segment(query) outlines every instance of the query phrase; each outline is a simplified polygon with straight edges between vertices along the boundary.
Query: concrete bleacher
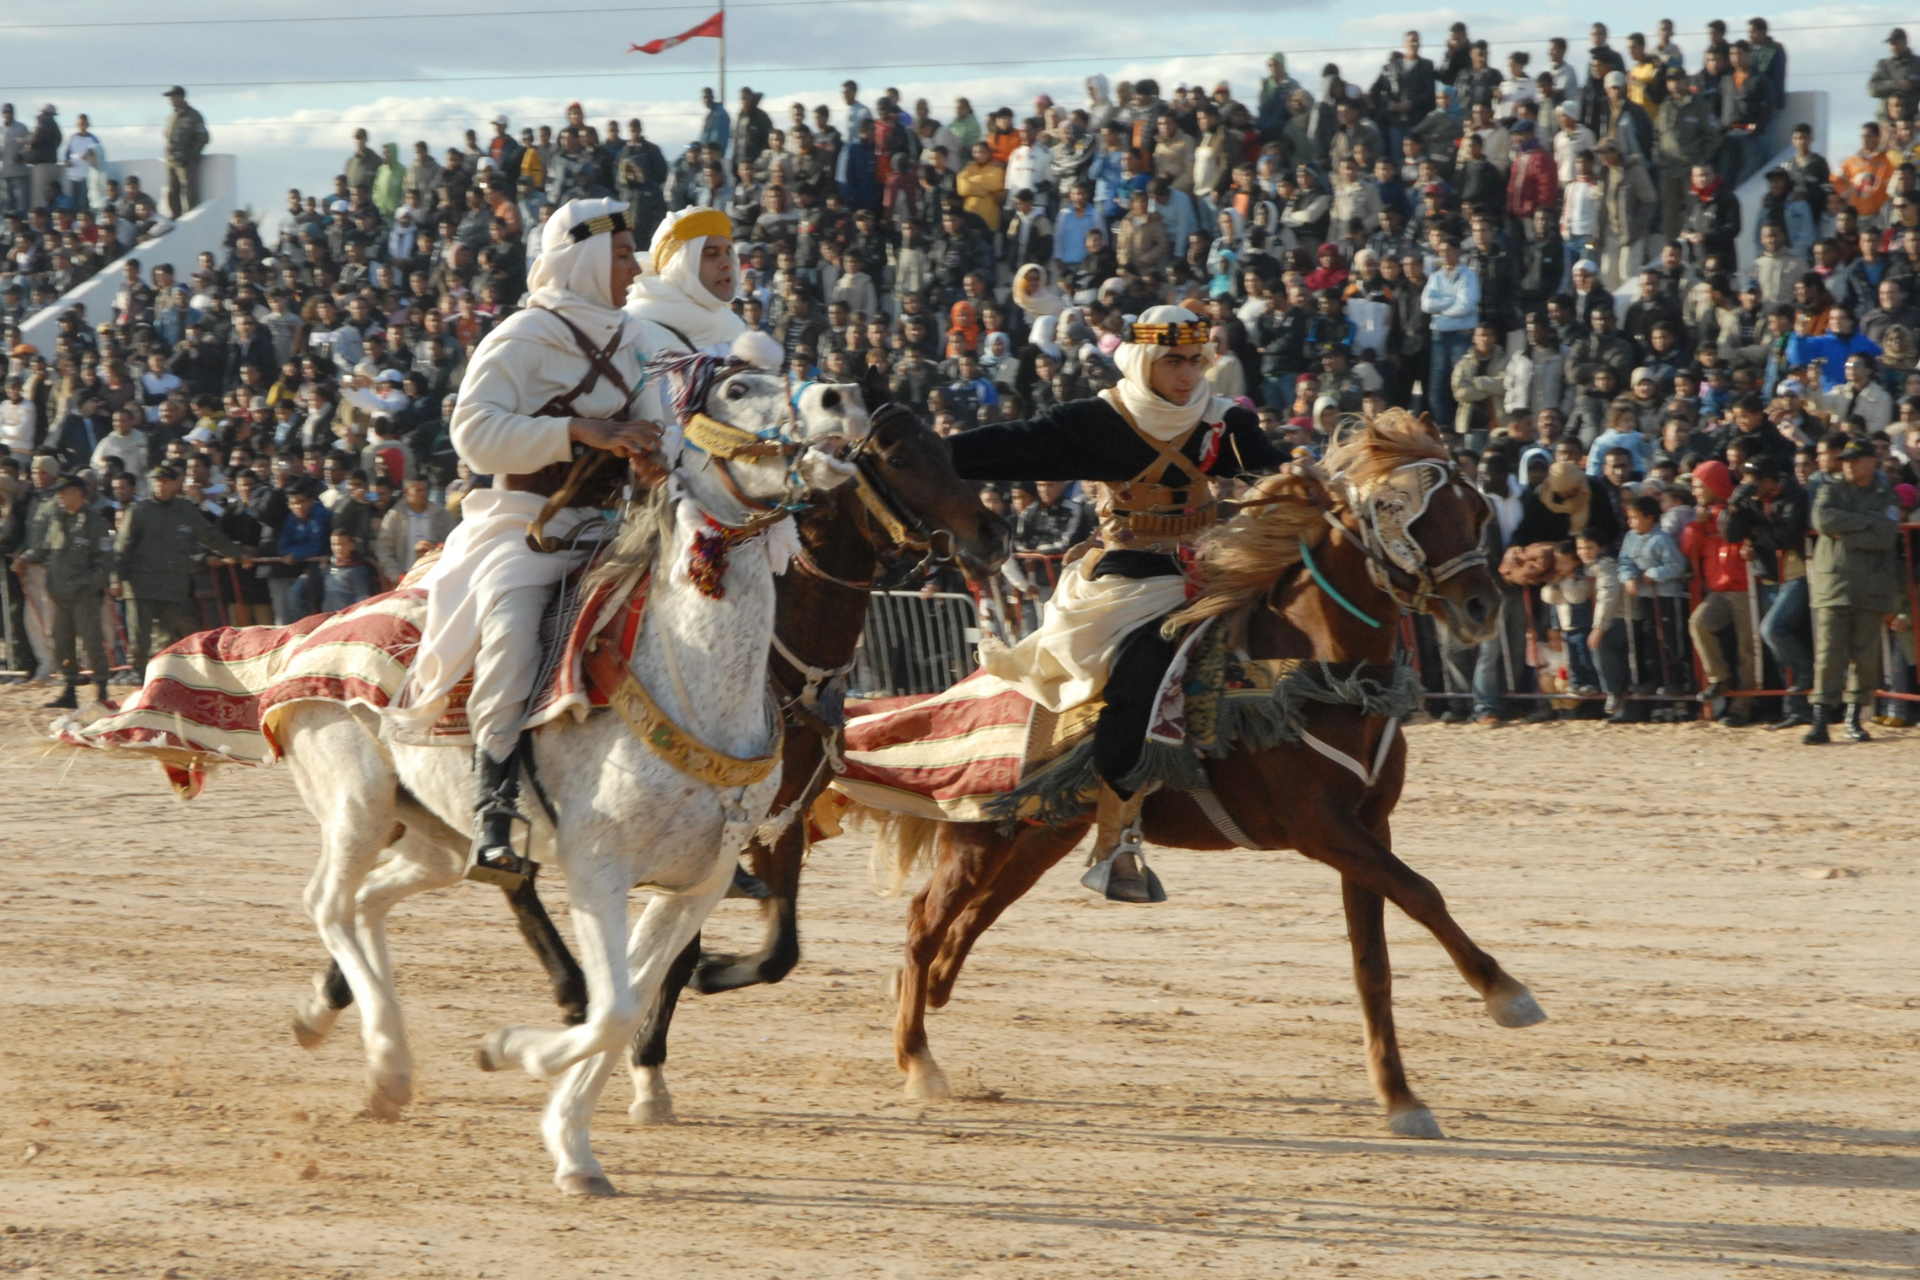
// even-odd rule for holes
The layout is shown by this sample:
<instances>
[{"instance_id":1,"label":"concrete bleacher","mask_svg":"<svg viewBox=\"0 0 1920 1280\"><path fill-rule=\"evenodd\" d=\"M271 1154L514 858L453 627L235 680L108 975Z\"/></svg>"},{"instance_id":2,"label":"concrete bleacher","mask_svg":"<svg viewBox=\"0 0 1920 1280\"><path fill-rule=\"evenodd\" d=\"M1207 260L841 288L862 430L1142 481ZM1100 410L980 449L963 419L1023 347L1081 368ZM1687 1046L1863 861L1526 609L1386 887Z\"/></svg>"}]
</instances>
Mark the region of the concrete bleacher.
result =
<instances>
[{"instance_id":1,"label":"concrete bleacher","mask_svg":"<svg viewBox=\"0 0 1920 1280\"><path fill-rule=\"evenodd\" d=\"M237 200L237 158L229 154L208 154L201 157L198 179L200 203L166 226L164 233L139 242L124 255L140 259L144 274L160 261L173 264L184 283L198 254L209 250L224 258L223 238ZM123 280L117 262L70 291L21 325L21 338L49 358L54 354L58 317L77 305L82 306L90 328L110 313L113 298ZM137 177L143 190L165 211L166 164L160 159L109 161L106 172L113 178Z\"/></svg>"}]
</instances>

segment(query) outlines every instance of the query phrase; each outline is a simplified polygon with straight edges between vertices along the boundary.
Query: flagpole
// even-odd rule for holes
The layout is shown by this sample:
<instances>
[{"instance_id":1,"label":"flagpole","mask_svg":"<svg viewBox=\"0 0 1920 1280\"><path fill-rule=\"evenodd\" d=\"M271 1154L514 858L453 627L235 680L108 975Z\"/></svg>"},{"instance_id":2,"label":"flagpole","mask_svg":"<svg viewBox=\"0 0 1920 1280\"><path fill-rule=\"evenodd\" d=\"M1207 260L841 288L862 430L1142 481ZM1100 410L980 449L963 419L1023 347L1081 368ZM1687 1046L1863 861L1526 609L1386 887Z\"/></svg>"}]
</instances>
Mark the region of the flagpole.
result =
<instances>
[{"instance_id":1,"label":"flagpole","mask_svg":"<svg viewBox=\"0 0 1920 1280\"><path fill-rule=\"evenodd\" d=\"M726 100L726 39L724 22L725 0L719 0L719 11L721 18L721 29L717 43L718 75L718 88L717 101L724 111Z\"/></svg>"}]
</instances>

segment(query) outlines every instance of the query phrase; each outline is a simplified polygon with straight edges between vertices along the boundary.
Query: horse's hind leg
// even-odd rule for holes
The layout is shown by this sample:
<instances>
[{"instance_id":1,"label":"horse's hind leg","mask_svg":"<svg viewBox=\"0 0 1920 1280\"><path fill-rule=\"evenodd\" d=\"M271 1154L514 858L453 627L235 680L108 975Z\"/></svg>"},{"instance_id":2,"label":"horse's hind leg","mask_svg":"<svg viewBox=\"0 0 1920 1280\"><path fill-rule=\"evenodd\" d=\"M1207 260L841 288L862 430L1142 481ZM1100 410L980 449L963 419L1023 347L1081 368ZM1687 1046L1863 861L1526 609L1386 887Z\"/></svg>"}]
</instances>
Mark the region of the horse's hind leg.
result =
<instances>
[{"instance_id":1,"label":"horse's hind leg","mask_svg":"<svg viewBox=\"0 0 1920 1280\"><path fill-rule=\"evenodd\" d=\"M896 1064L907 1075L906 1096L918 1099L939 1099L951 1096L950 1086L928 1048L925 1024L930 969L947 940L948 931L982 886L993 878L1011 854L1015 841L998 834L992 824L942 824L939 860L931 878L913 900L910 911L905 963L899 986L895 1033Z\"/></svg>"},{"instance_id":2,"label":"horse's hind leg","mask_svg":"<svg viewBox=\"0 0 1920 1280\"><path fill-rule=\"evenodd\" d=\"M1355 978L1363 1014L1369 1071L1376 1095L1387 1110L1391 1131L1402 1136L1437 1139L1444 1136L1430 1109L1411 1091L1406 1078L1395 1031L1392 1003L1392 979L1384 922L1384 898L1376 892L1343 878L1343 900L1354 964Z\"/></svg>"},{"instance_id":3,"label":"horse's hind leg","mask_svg":"<svg viewBox=\"0 0 1920 1280\"><path fill-rule=\"evenodd\" d=\"M631 1072L636 1098L629 1108L630 1119L637 1124L669 1124L675 1121L672 1099L664 1075L668 1035L678 999L701 960L701 936L697 932L669 968L660 993L634 1040L631 1062Z\"/></svg>"},{"instance_id":4,"label":"horse's hind leg","mask_svg":"<svg viewBox=\"0 0 1920 1280\"><path fill-rule=\"evenodd\" d=\"M360 1007L370 1086L369 1108L378 1118L393 1119L411 1098L412 1061L400 1007L380 964L365 952L356 919L358 894L395 827L396 780L378 749L349 714L340 713L328 718L294 719L288 738L288 754L296 782L322 833L322 856L304 893L306 909Z\"/></svg>"},{"instance_id":5,"label":"horse's hind leg","mask_svg":"<svg viewBox=\"0 0 1920 1280\"><path fill-rule=\"evenodd\" d=\"M391 965L385 933L385 918L395 904L415 894L457 883L463 870L458 837L427 810L401 802L402 828L389 835L392 856L369 872L355 896L355 928L364 955L385 984L392 986ZM296 1039L303 1048L316 1048L330 1033L343 1009L354 1002L353 993L337 961L332 961L324 974L315 977L313 993L297 1006L292 1025Z\"/></svg>"},{"instance_id":6,"label":"horse's hind leg","mask_svg":"<svg viewBox=\"0 0 1920 1280\"><path fill-rule=\"evenodd\" d=\"M945 1007L972 946L1008 907L1021 898L1078 843L1087 828L1085 823L1068 828L1026 827L1017 832L1011 854L984 885L978 885L948 929L930 969L927 998L931 1008Z\"/></svg>"}]
</instances>

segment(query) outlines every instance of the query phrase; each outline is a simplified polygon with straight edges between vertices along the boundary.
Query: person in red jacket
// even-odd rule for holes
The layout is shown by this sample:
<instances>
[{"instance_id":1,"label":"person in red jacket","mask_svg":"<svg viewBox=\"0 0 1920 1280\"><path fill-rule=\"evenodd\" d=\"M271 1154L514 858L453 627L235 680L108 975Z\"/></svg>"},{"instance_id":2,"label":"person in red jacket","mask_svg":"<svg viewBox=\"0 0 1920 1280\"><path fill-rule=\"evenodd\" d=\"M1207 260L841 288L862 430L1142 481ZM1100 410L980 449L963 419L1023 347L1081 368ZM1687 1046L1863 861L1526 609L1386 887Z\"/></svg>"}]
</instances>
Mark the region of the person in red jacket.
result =
<instances>
[{"instance_id":1,"label":"person in red jacket","mask_svg":"<svg viewBox=\"0 0 1920 1280\"><path fill-rule=\"evenodd\" d=\"M1690 475L1695 501L1695 518L1682 533L1681 549L1693 562L1706 594L1689 618L1689 631L1709 682L1700 695L1701 701L1723 700L1732 672L1718 636L1731 624L1737 638L1740 687L1758 690L1762 676L1756 664L1753 609L1749 598L1747 568L1739 542L1729 542L1723 535L1726 505L1734 490L1733 478L1724 462L1710 461L1696 466ZM1723 723L1736 728L1750 722L1749 710L1737 707L1722 714L1720 704L1714 704L1715 715Z\"/></svg>"},{"instance_id":2,"label":"person in red jacket","mask_svg":"<svg viewBox=\"0 0 1920 1280\"><path fill-rule=\"evenodd\" d=\"M1510 217L1524 229L1530 221L1534 210L1556 211L1558 204L1558 181L1554 155L1539 142L1533 121L1522 118L1514 122L1510 129L1513 145L1508 178L1507 208Z\"/></svg>"}]
</instances>

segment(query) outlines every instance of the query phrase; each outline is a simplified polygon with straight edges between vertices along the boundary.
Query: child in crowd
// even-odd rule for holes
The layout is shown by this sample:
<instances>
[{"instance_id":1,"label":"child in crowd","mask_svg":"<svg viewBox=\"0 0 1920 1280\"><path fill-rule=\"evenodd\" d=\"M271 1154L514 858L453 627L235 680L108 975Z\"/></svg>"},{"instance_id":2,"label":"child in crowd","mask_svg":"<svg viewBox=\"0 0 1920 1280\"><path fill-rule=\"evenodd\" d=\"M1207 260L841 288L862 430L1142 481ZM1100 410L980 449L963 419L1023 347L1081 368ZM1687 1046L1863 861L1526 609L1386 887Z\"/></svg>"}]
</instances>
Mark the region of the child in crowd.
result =
<instances>
[{"instance_id":1,"label":"child in crowd","mask_svg":"<svg viewBox=\"0 0 1920 1280\"><path fill-rule=\"evenodd\" d=\"M1554 610L1554 627L1548 632L1549 647L1565 646L1570 683L1568 691L1577 696L1588 696L1601 691L1601 683L1588 642L1589 636L1594 629L1595 583L1584 571L1576 542L1568 541L1555 548L1553 560L1554 579L1540 588L1540 599ZM1552 718L1551 709L1543 708L1548 714L1537 712L1528 719L1546 720Z\"/></svg>"}]
</instances>

